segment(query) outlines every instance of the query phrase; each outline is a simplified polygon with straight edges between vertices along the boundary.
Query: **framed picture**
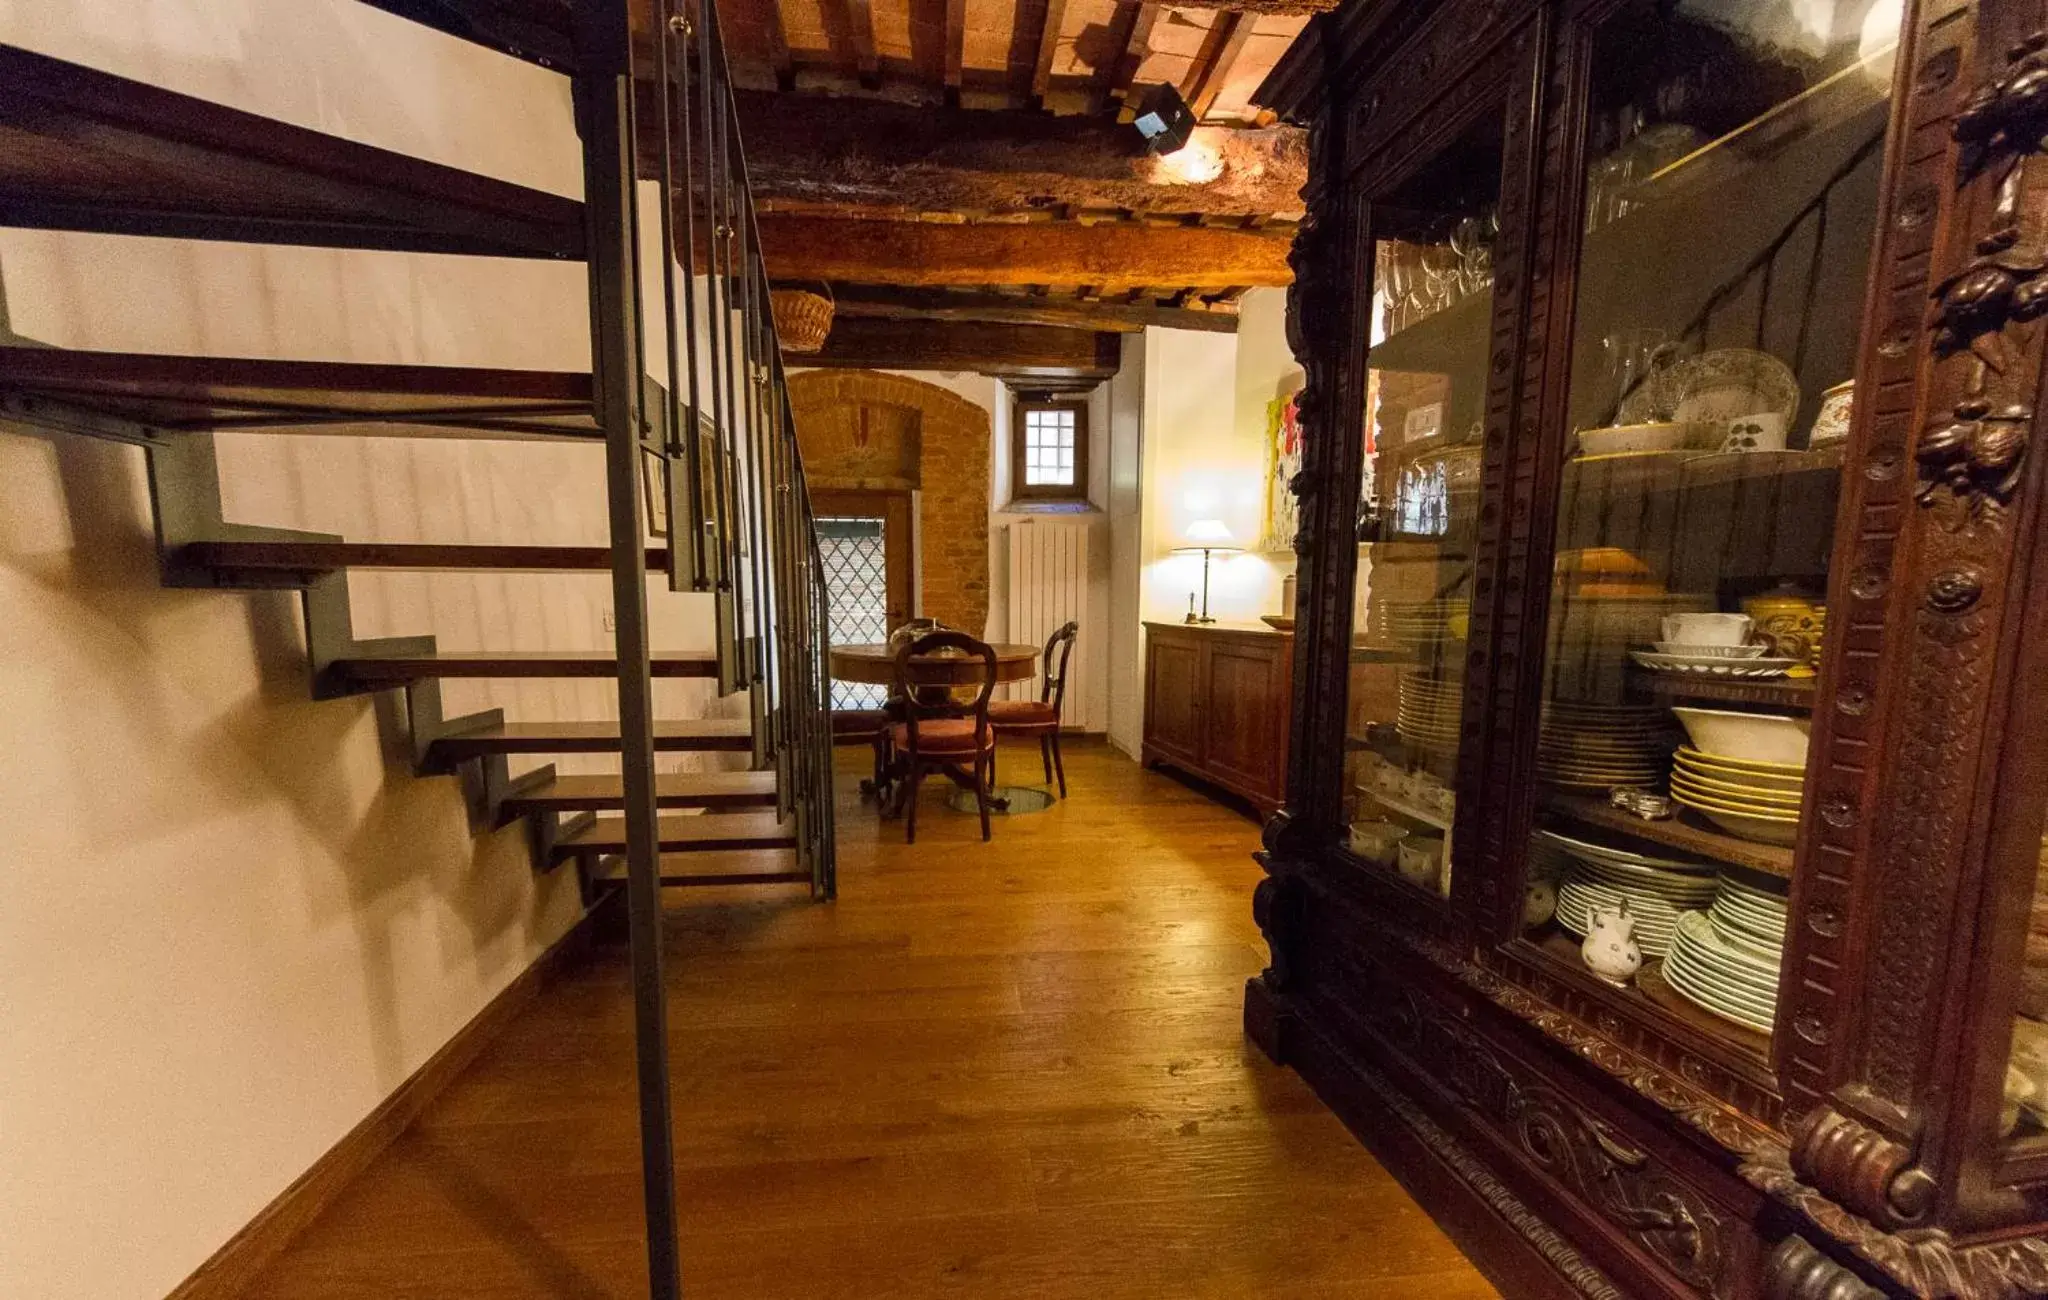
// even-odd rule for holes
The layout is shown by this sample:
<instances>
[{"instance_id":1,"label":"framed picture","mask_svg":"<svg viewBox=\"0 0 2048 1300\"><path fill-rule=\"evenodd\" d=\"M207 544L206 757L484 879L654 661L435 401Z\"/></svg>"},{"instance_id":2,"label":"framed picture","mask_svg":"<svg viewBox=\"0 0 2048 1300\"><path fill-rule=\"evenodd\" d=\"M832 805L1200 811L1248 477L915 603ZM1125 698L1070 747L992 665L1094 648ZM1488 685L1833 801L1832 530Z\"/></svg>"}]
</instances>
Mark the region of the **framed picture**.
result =
<instances>
[{"instance_id":1,"label":"framed picture","mask_svg":"<svg viewBox=\"0 0 2048 1300\"><path fill-rule=\"evenodd\" d=\"M1270 401L1267 408L1265 513L1260 549L1266 551L1292 551L1299 524L1298 502L1290 487L1292 479L1302 468L1303 441L1298 408L1298 394Z\"/></svg>"}]
</instances>

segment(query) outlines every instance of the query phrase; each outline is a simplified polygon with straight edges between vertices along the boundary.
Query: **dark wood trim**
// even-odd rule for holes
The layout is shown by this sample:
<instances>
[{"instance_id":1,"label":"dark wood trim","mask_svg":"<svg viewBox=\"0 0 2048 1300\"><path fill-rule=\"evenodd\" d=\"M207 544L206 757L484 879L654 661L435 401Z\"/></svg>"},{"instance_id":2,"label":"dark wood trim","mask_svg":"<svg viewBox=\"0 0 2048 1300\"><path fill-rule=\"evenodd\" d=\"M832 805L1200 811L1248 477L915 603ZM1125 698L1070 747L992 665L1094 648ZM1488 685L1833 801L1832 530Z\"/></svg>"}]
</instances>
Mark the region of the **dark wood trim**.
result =
<instances>
[{"instance_id":1,"label":"dark wood trim","mask_svg":"<svg viewBox=\"0 0 2048 1300\"><path fill-rule=\"evenodd\" d=\"M384 1100L172 1292L166 1300L243 1300L256 1280L298 1233L316 1218L473 1063L491 1041L567 971L583 961L617 909L607 896L586 912L569 930L508 984Z\"/></svg>"},{"instance_id":2,"label":"dark wood trim","mask_svg":"<svg viewBox=\"0 0 2048 1300\"><path fill-rule=\"evenodd\" d=\"M1061 398L1027 391L1014 395L1009 441L1010 495L1012 500L1042 501L1055 500L1087 501L1089 496L1089 456L1090 436L1087 401ZM1025 474L1025 422L1028 412L1049 411L1072 412L1075 422L1074 445L1074 481L1071 485L1027 484Z\"/></svg>"}]
</instances>

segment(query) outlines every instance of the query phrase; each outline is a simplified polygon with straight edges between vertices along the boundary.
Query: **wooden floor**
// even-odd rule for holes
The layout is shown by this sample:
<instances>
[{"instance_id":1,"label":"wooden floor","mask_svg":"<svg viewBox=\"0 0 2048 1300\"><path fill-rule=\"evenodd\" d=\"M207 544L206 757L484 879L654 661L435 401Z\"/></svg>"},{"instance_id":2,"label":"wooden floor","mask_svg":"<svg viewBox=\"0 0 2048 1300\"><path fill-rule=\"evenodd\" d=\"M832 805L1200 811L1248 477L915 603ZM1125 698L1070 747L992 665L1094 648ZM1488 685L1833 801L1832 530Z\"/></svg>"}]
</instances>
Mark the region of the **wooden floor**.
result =
<instances>
[{"instance_id":1,"label":"wooden floor","mask_svg":"<svg viewBox=\"0 0 2048 1300\"><path fill-rule=\"evenodd\" d=\"M1250 912L1257 830L1248 818L1096 745L1073 744L1068 762L1072 799L1047 813L998 819L990 845L928 785L915 847L852 795L858 751L842 751L840 901L673 894L668 953L686 1289L695 1300L913 1300L918 1297L1051 1298L1489 1297L1496 1293L1292 1074L1269 1065L1240 1038L1241 986L1264 958ZM644 1297L629 1001L623 955L609 952L527 1012L251 1289L262 1300ZM1025 780L1037 755L1005 754L1004 779Z\"/></svg>"}]
</instances>

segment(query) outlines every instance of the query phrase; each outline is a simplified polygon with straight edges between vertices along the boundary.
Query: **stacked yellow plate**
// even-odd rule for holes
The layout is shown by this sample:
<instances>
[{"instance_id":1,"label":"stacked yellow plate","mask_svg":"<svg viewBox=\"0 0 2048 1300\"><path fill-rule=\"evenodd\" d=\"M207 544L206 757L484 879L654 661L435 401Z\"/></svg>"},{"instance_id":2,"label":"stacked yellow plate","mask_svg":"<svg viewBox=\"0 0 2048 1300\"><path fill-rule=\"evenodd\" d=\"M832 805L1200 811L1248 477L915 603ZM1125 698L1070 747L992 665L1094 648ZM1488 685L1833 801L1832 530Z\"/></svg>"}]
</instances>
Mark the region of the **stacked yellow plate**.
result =
<instances>
[{"instance_id":1,"label":"stacked yellow plate","mask_svg":"<svg viewBox=\"0 0 2048 1300\"><path fill-rule=\"evenodd\" d=\"M1796 842L1800 806L1803 798L1804 766L1712 754L1682 745L1675 753L1669 789L1675 801L1694 809L1735 836L1766 843L1788 845Z\"/></svg>"}]
</instances>

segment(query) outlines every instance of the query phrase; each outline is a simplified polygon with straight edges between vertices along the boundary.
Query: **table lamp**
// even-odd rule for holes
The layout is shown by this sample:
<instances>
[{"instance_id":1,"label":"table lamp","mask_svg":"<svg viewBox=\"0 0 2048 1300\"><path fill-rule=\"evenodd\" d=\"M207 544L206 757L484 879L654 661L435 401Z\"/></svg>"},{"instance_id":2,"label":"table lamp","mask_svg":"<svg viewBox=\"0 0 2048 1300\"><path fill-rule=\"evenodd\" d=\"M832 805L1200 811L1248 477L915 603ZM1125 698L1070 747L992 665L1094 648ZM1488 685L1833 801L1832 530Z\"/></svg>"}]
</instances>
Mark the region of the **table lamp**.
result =
<instances>
[{"instance_id":1,"label":"table lamp","mask_svg":"<svg viewBox=\"0 0 2048 1300\"><path fill-rule=\"evenodd\" d=\"M1210 556L1215 552L1230 553L1240 552L1242 548L1233 544L1232 533L1221 520L1210 518L1193 521L1185 531L1187 544L1173 548L1174 553L1192 553L1198 551L1203 555L1203 573L1201 593L1201 607L1199 617L1192 607L1184 621L1190 624L1208 624L1217 621L1208 614L1208 597Z\"/></svg>"}]
</instances>

